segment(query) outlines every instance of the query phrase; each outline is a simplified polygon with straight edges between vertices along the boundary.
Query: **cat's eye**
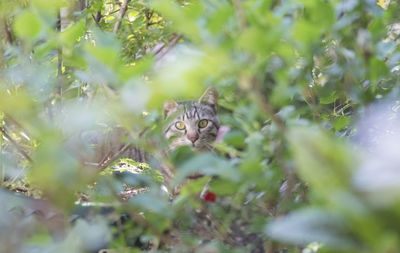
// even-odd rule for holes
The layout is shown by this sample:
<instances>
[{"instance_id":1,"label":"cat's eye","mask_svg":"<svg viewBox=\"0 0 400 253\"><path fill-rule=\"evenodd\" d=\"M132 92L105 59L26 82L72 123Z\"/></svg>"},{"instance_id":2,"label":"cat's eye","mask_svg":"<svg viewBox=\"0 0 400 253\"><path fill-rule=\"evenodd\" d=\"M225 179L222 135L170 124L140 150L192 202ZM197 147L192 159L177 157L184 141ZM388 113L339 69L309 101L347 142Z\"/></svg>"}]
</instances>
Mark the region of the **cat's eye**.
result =
<instances>
[{"instance_id":1,"label":"cat's eye","mask_svg":"<svg viewBox=\"0 0 400 253\"><path fill-rule=\"evenodd\" d=\"M179 121L175 123L175 127L179 130L184 130L185 128L185 123L181 121Z\"/></svg>"},{"instance_id":2,"label":"cat's eye","mask_svg":"<svg viewBox=\"0 0 400 253\"><path fill-rule=\"evenodd\" d=\"M199 128L205 128L208 124L208 120L204 119L200 120L198 124Z\"/></svg>"}]
</instances>

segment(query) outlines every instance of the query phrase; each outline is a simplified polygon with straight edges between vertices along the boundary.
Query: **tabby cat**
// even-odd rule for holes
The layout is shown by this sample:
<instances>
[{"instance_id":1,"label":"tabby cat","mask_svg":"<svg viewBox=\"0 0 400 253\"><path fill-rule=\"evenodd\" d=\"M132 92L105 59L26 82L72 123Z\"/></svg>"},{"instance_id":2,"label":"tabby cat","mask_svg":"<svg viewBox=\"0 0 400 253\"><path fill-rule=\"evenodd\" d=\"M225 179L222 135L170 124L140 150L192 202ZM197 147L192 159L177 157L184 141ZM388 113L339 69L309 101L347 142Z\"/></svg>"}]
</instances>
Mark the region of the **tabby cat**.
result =
<instances>
[{"instance_id":1,"label":"tabby cat","mask_svg":"<svg viewBox=\"0 0 400 253\"><path fill-rule=\"evenodd\" d=\"M213 88L208 88L198 101L193 100L174 102L176 101L169 101L164 104L164 116L170 121L164 131L164 136L171 141L169 147L170 151L182 146L189 146L198 151L209 151L213 149L213 143L217 136L220 125L217 113L217 106L218 92ZM173 176L170 170L164 166L160 166L159 170L163 173L165 179L168 183ZM180 185L173 189L172 195L175 196L180 193ZM191 179L201 176L200 174L195 174L190 176ZM204 191L207 186L205 186Z\"/></svg>"},{"instance_id":2,"label":"tabby cat","mask_svg":"<svg viewBox=\"0 0 400 253\"><path fill-rule=\"evenodd\" d=\"M164 118L168 123L163 132L164 137L170 141L167 153L181 146L189 146L198 151L209 151L213 149L213 143L216 139L220 124L217 113L217 106L218 92L213 88L208 88L198 100L177 101L167 101L163 107ZM87 131L80 137L89 152L82 152L82 149L73 146L75 151L79 152L86 164L101 168L110 161L119 157L126 158L130 158L138 162L150 162L152 155L145 152L139 147L130 146L122 142L123 139L127 139L128 133L124 129L116 128L105 134L98 131ZM158 168L168 182L174 176L169 169L162 165Z\"/></svg>"}]
</instances>

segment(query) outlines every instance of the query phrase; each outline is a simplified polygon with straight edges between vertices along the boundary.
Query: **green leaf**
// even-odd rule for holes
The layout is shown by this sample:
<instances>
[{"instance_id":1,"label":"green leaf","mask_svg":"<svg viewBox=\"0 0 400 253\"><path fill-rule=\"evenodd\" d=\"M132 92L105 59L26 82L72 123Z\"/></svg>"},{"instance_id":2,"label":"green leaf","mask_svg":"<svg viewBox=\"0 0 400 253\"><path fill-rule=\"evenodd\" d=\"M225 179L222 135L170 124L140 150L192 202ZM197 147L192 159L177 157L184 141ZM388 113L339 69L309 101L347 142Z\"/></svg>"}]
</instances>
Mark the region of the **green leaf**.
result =
<instances>
[{"instance_id":1,"label":"green leaf","mask_svg":"<svg viewBox=\"0 0 400 253\"><path fill-rule=\"evenodd\" d=\"M135 206L137 206L143 209L144 210L155 213L161 216L162 217L170 217L173 213L168 202L168 199L165 195L163 198L155 192L151 191L137 195L129 200L129 203Z\"/></svg>"},{"instance_id":2,"label":"green leaf","mask_svg":"<svg viewBox=\"0 0 400 253\"><path fill-rule=\"evenodd\" d=\"M313 189L319 196L329 200L334 192L337 191L348 189L351 183L351 175L355 160L355 155L345 143L315 127L301 128L303 127L291 128L287 137L294 156L295 164L299 174L304 181L309 183Z\"/></svg>"},{"instance_id":3,"label":"green leaf","mask_svg":"<svg viewBox=\"0 0 400 253\"><path fill-rule=\"evenodd\" d=\"M236 193L237 191L237 184L238 183L227 180L219 179L214 179L216 180L212 180L210 184L210 190L214 192L218 195L232 195Z\"/></svg>"},{"instance_id":4,"label":"green leaf","mask_svg":"<svg viewBox=\"0 0 400 253\"><path fill-rule=\"evenodd\" d=\"M14 29L17 35L18 36L27 39L33 39L37 38L37 37L41 31L43 25L41 19L34 13L32 11L26 10L16 18L14 25Z\"/></svg>"},{"instance_id":5,"label":"green leaf","mask_svg":"<svg viewBox=\"0 0 400 253\"><path fill-rule=\"evenodd\" d=\"M164 182L164 178L163 177L159 171L152 168L146 163L137 162L129 158L122 158L114 162L108 167L105 169L104 173L106 174L110 172L115 173L121 173L128 172L126 173L136 174L147 175L149 176L158 183L162 183Z\"/></svg>"},{"instance_id":6,"label":"green leaf","mask_svg":"<svg viewBox=\"0 0 400 253\"><path fill-rule=\"evenodd\" d=\"M385 62L374 57L370 59L369 64L369 72L370 80L373 82L379 81L380 80L385 77L386 77L387 74L389 74L389 69Z\"/></svg>"},{"instance_id":7,"label":"green leaf","mask_svg":"<svg viewBox=\"0 0 400 253\"><path fill-rule=\"evenodd\" d=\"M224 135L223 139L226 144L231 145L236 148L239 149L241 149L245 147L245 138L246 138L245 134L241 131L233 130L235 131L231 131Z\"/></svg>"},{"instance_id":8,"label":"green leaf","mask_svg":"<svg viewBox=\"0 0 400 253\"><path fill-rule=\"evenodd\" d=\"M310 43L321 43L321 35L327 32L331 27L334 23L335 19L333 6L331 2L322 0L307 0L303 1L297 1L304 4L304 11L303 15L295 24L293 28L293 36L297 39L304 43L304 46L310 47Z\"/></svg>"},{"instance_id":9,"label":"green leaf","mask_svg":"<svg viewBox=\"0 0 400 253\"><path fill-rule=\"evenodd\" d=\"M78 21L80 22L75 23L67 28L65 31L61 32L59 40L60 40L60 42L67 46L71 46L75 44L79 38L81 38L86 32L86 28L84 20Z\"/></svg>"},{"instance_id":10,"label":"green leaf","mask_svg":"<svg viewBox=\"0 0 400 253\"><path fill-rule=\"evenodd\" d=\"M178 167L178 174L176 177L176 181L179 182L183 180L187 176L193 173L199 173L207 175L218 175L225 179L236 182L240 180L241 174L234 166L233 161L229 161L223 158L219 157L214 154L210 153L202 153L194 156L188 160Z\"/></svg>"},{"instance_id":11,"label":"green leaf","mask_svg":"<svg viewBox=\"0 0 400 253\"><path fill-rule=\"evenodd\" d=\"M228 21L232 18L234 13L233 10L232 6L228 5L224 5L221 7L216 11L215 11L208 21L209 30L214 34L218 35L222 29L227 26Z\"/></svg>"},{"instance_id":12,"label":"green leaf","mask_svg":"<svg viewBox=\"0 0 400 253\"><path fill-rule=\"evenodd\" d=\"M358 244L354 241L352 241L348 234L350 230L345 220L340 215L320 209L305 209L291 213L286 216L278 218L272 222L266 225L265 230L266 234L277 240L287 243L306 246L307 245L314 242L322 243L334 249L346 250L353 249Z\"/></svg>"},{"instance_id":13,"label":"green leaf","mask_svg":"<svg viewBox=\"0 0 400 253\"><path fill-rule=\"evenodd\" d=\"M242 32L238 39L238 43L239 47L244 49L255 54L265 54L267 55L273 52L272 48L275 48L276 44L279 43L279 39L281 36L279 31L271 29L267 34L264 29L260 29L253 27L254 28L249 28Z\"/></svg>"},{"instance_id":14,"label":"green leaf","mask_svg":"<svg viewBox=\"0 0 400 253\"><path fill-rule=\"evenodd\" d=\"M334 121L333 125L335 129L335 130L339 131L347 127L351 121L349 117L345 116L342 116L338 118Z\"/></svg>"},{"instance_id":15,"label":"green leaf","mask_svg":"<svg viewBox=\"0 0 400 253\"><path fill-rule=\"evenodd\" d=\"M305 21L306 20L299 20L295 25L293 29L293 36L300 41L301 41L305 44L314 42L319 38L321 34L319 30L315 27L313 23Z\"/></svg>"},{"instance_id":16,"label":"green leaf","mask_svg":"<svg viewBox=\"0 0 400 253\"><path fill-rule=\"evenodd\" d=\"M200 41L200 32L198 27L196 23L196 20L201 12L202 7L200 3L194 4L187 6L182 7L177 4L174 1L156 0L151 1L151 6L155 9L161 12L165 17L174 22L174 27L176 30L185 34L195 41Z\"/></svg>"},{"instance_id":17,"label":"green leaf","mask_svg":"<svg viewBox=\"0 0 400 253\"><path fill-rule=\"evenodd\" d=\"M320 105L321 104L330 104L334 102L338 99L338 94L337 96L336 91L333 91L327 95L323 95L321 94L319 98Z\"/></svg>"}]
</instances>

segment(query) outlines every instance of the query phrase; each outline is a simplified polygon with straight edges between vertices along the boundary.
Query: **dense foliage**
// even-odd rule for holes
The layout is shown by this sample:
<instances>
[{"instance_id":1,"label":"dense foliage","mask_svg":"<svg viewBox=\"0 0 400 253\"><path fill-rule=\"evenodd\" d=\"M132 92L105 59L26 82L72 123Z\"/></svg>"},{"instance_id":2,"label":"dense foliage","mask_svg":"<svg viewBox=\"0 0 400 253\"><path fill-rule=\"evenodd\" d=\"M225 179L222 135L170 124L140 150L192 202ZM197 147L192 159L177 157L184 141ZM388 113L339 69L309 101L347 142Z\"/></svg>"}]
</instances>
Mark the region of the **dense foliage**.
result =
<instances>
[{"instance_id":1,"label":"dense foliage","mask_svg":"<svg viewBox=\"0 0 400 253\"><path fill-rule=\"evenodd\" d=\"M333 252L396 252L400 251L399 139L399 68L400 5L398 1L352 0L136 0L20 0L0 2L1 35L0 40L0 181L2 188L0 192L0 243L2 252L92 252L104 248L114 249L118 252L135 252L146 249L183 252ZM215 152L196 153L186 148L178 149L167 157L162 156L167 144L162 135L164 124L161 107L167 99L197 99L209 85L219 91L219 113L224 129L229 129L215 145ZM129 160L117 160L118 154L94 165L83 162L92 149L74 141L84 131L99 130L106 134L118 126L129 132L129 138L121 141L150 152L158 159L145 165ZM180 194L172 200L160 187L163 180L154 168L157 162L167 164L177 172L172 185L181 184L187 175L199 171L207 176L183 184ZM130 169L151 172L138 175L115 175L110 171L116 161ZM204 199L199 195L208 181L210 194ZM135 196L121 196L120 192L128 192ZM90 206L82 203L98 203Z\"/></svg>"}]
</instances>

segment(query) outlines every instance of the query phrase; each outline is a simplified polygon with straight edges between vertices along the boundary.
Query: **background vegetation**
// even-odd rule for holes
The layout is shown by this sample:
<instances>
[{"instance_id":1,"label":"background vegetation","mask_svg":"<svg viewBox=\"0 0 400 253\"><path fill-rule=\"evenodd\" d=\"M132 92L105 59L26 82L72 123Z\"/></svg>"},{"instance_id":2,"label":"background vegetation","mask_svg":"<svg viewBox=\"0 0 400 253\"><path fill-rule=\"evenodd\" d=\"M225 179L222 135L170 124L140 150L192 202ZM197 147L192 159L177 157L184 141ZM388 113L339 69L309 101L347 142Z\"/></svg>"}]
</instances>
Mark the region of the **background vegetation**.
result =
<instances>
[{"instance_id":1,"label":"background vegetation","mask_svg":"<svg viewBox=\"0 0 400 253\"><path fill-rule=\"evenodd\" d=\"M141 250L191 252L394 252L400 251L399 138L399 15L399 1L351 0L201 0L197 1L173 0L17 0L0 2L0 127L1 131L0 196L0 243L2 252L95 252L105 247L119 252L136 252ZM222 123L231 129L216 145L215 153L196 154L186 149L178 150L162 161L176 170L175 185L191 172L199 170L208 176L187 184L173 203L160 189L160 181L138 176L114 176L104 171L113 158L94 165L82 162L91 148L74 141L81 132L96 129L106 133L117 126L125 128L131 137L124 142L139 146L161 159L166 144L162 137L162 105L166 99L190 99L199 97L207 86L214 86L220 93L219 112ZM217 195L216 202L208 202L199 197L204 184L212 177L209 189ZM147 191L128 199L119 195L122 190L135 190L145 184L149 187ZM83 205L86 196L103 207L88 207ZM158 165L152 160L150 167Z\"/></svg>"}]
</instances>

